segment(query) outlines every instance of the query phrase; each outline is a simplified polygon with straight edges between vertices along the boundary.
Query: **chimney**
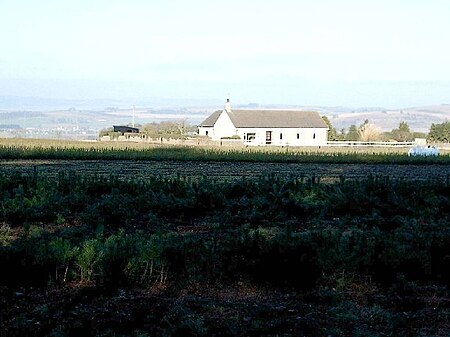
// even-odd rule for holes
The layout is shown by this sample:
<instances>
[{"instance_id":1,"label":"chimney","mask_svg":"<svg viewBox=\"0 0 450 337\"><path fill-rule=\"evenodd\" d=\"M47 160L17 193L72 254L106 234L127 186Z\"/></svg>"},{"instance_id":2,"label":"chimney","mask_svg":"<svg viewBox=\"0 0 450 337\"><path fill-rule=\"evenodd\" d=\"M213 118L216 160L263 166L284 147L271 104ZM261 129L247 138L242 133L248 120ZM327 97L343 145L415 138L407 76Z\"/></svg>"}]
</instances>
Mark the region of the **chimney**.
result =
<instances>
[{"instance_id":1,"label":"chimney","mask_svg":"<svg viewBox=\"0 0 450 337\"><path fill-rule=\"evenodd\" d=\"M231 106L230 99L228 98L225 104L225 111L230 112L231 112Z\"/></svg>"}]
</instances>

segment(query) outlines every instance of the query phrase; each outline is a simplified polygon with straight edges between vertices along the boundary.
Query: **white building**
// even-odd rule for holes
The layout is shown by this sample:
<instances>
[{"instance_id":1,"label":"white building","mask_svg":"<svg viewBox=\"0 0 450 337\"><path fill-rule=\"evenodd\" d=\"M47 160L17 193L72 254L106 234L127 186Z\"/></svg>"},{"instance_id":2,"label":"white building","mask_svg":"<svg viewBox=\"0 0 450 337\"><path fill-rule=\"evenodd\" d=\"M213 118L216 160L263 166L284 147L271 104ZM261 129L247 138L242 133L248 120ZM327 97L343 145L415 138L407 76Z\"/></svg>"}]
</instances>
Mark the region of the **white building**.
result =
<instances>
[{"instance_id":1,"label":"white building","mask_svg":"<svg viewBox=\"0 0 450 337\"><path fill-rule=\"evenodd\" d=\"M199 125L199 135L209 137L213 140L219 140L223 138L236 137L242 140L248 145L303 146L319 146L326 145L328 128L326 124L317 112L313 111L285 110L232 110L228 99L224 109L216 111Z\"/></svg>"}]
</instances>

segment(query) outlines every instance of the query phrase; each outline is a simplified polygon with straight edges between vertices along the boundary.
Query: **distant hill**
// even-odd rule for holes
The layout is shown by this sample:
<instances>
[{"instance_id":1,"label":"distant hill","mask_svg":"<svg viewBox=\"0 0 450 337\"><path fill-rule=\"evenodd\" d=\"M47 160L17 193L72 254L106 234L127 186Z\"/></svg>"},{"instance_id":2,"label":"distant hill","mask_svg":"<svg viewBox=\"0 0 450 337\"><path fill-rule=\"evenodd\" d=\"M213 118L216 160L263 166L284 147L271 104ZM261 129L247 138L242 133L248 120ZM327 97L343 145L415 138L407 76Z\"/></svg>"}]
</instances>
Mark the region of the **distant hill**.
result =
<instances>
[{"instance_id":1,"label":"distant hill","mask_svg":"<svg viewBox=\"0 0 450 337\"><path fill-rule=\"evenodd\" d=\"M428 132L432 123L441 123L450 119L450 105L445 104L433 106L417 107L394 110L383 109L365 110L367 111L358 110L336 113L338 112L327 111L326 114L335 128L339 130L346 128L353 124L358 125L362 123L367 119L372 123L378 126L384 131L389 131L398 127L399 123L403 121L407 122L411 130L421 132Z\"/></svg>"},{"instance_id":2,"label":"distant hill","mask_svg":"<svg viewBox=\"0 0 450 337\"><path fill-rule=\"evenodd\" d=\"M19 125L24 129L30 128L37 129L41 129L77 130L81 129L95 131L115 125L126 125L132 123L132 118L133 112L132 108L123 109L115 107L110 107L103 110L80 110L72 108L65 110L39 111L21 110L12 111L6 110L0 110L0 125ZM135 108L135 120L136 124L145 124L155 122L174 120L182 120L190 124L198 124L209 114L209 110L201 109L173 108L160 109Z\"/></svg>"},{"instance_id":3,"label":"distant hill","mask_svg":"<svg viewBox=\"0 0 450 337\"><path fill-rule=\"evenodd\" d=\"M132 104L136 105L135 123L142 124L167 120L183 120L191 124L198 124L212 112L223 107L223 102L210 100L190 99L177 99L151 98L127 100L98 99L92 100L76 100L45 98L0 96L0 124L7 125L17 125L22 128L51 129L83 129L95 132L101 129L115 125L132 123ZM365 107L357 109L337 106L331 107L271 104L261 105L257 103L240 104L232 103L232 108L259 109L292 109L315 110L322 115L326 115L337 130L348 129L351 124L359 125L367 119L385 131L389 131L397 127L401 121L407 122L413 131L428 132L431 123L440 123L450 119L450 104L419 107L412 107L401 109L386 109L382 107Z\"/></svg>"},{"instance_id":4,"label":"distant hill","mask_svg":"<svg viewBox=\"0 0 450 337\"><path fill-rule=\"evenodd\" d=\"M102 110L108 107L122 109L129 108L133 105L144 107L149 107L157 109L168 108L174 108L200 106L207 106L220 105L219 101L212 100L190 99L169 99L157 97L153 98L105 99L74 99L52 98L31 97L13 96L0 96L0 110L10 110L14 111L21 110L41 111L62 110L67 110L73 108L80 110Z\"/></svg>"}]
</instances>

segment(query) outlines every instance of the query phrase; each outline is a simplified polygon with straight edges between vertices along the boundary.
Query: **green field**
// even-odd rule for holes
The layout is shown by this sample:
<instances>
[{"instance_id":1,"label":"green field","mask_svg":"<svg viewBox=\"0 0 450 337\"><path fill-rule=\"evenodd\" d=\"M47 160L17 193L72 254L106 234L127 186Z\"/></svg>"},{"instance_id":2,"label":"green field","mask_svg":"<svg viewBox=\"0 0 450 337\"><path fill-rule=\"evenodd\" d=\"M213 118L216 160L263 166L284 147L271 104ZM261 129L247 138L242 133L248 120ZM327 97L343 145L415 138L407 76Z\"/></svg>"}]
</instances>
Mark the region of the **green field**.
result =
<instances>
[{"instance_id":1,"label":"green field","mask_svg":"<svg viewBox=\"0 0 450 337\"><path fill-rule=\"evenodd\" d=\"M0 336L410 336L448 336L450 332L450 226L450 166L445 155L438 162L412 161L403 154L375 154L375 162L366 159L371 153L336 154L313 152L286 153L286 149L263 150L247 153L208 149L162 148L150 149L136 144L131 152L117 145L105 148L98 144L46 143L36 150L36 144L19 142L1 145L0 178Z\"/></svg>"}]
</instances>

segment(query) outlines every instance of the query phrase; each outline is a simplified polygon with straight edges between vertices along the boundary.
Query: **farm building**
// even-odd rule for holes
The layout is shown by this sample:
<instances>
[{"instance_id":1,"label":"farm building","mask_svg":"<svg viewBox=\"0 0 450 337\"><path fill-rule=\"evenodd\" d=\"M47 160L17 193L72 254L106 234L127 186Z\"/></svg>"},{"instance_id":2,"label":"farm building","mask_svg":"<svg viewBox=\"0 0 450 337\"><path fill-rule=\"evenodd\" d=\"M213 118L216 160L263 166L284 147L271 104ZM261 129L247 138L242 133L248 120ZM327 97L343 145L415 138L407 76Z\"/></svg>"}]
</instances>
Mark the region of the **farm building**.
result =
<instances>
[{"instance_id":1,"label":"farm building","mask_svg":"<svg viewBox=\"0 0 450 337\"><path fill-rule=\"evenodd\" d=\"M326 145L328 127L317 112L313 111L285 110L250 110L232 109L228 99L224 109L216 111L203 121L199 126L199 135L209 137L213 140L219 140L223 138L239 138L247 145L306 146L317 146Z\"/></svg>"},{"instance_id":2,"label":"farm building","mask_svg":"<svg viewBox=\"0 0 450 337\"><path fill-rule=\"evenodd\" d=\"M126 126L113 126L113 131L115 132L119 132L123 134L126 133L139 133L139 129L137 128Z\"/></svg>"}]
</instances>

